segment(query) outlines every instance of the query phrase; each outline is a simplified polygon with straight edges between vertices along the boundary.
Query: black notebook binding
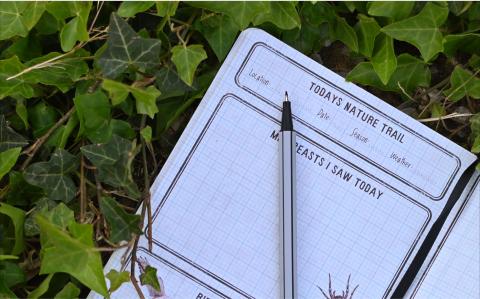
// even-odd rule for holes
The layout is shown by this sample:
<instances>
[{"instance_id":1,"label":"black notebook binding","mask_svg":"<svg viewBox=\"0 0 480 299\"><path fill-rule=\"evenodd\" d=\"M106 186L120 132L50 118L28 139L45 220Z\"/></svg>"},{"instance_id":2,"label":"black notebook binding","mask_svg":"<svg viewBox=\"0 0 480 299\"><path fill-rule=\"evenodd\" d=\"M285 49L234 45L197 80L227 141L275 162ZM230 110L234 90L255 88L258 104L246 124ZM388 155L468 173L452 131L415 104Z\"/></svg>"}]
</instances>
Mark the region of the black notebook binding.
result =
<instances>
[{"instance_id":1,"label":"black notebook binding","mask_svg":"<svg viewBox=\"0 0 480 299\"><path fill-rule=\"evenodd\" d=\"M421 245L412 262L408 268L394 292L391 298L403 298L414 280L427 257L447 218L450 212L457 202L474 173L477 162L473 162L464 172L458 181L453 190L444 208L428 233L425 239Z\"/></svg>"}]
</instances>

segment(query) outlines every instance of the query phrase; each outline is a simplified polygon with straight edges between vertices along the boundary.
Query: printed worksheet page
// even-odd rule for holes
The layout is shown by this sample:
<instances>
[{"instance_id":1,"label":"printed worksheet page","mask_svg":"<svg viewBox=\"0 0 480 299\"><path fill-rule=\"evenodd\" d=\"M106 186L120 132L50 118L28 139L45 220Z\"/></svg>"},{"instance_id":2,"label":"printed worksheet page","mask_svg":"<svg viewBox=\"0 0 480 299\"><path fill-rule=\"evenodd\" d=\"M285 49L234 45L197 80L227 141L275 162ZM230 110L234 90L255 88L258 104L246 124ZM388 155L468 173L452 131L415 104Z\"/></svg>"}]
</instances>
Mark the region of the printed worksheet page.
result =
<instances>
[{"instance_id":1,"label":"printed worksheet page","mask_svg":"<svg viewBox=\"0 0 480 299\"><path fill-rule=\"evenodd\" d=\"M390 296L448 198L461 174L475 160L475 156L379 99L261 30L249 29L241 34L235 44L151 189L153 213L153 249L149 252L146 237L140 239L136 265L136 276L140 275L148 264L156 268L160 291L148 286L140 287L147 298L279 298L280 291L279 220L279 125L283 95L287 90L292 106L295 129L297 133L296 159L299 298L323 298L322 291L328 294L330 281L332 292L355 291L353 298L386 298ZM105 269L131 269L129 256L120 251L112 256ZM135 298L137 294L132 284L125 284L112 295L116 298Z\"/></svg>"},{"instance_id":2,"label":"printed worksheet page","mask_svg":"<svg viewBox=\"0 0 480 299\"><path fill-rule=\"evenodd\" d=\"M449 225L444 227L431 252L417 278L407 297L412 298L436 298L440 299L459 298L480 298L480 252L479 248L480 240L480 175L478 172L472 178L456 208L452 212L450 217L453 218Z\"/></svg>"}]
</instances>

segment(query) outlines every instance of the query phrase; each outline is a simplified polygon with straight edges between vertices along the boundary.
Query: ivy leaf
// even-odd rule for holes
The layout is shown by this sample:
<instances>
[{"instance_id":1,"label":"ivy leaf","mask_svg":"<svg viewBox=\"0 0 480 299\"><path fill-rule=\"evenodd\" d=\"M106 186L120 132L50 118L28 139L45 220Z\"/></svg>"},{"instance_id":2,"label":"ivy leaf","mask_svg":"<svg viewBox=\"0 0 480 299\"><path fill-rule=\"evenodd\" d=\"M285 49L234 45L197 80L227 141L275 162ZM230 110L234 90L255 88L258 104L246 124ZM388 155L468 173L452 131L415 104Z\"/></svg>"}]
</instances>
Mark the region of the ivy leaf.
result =
<instances>
[{"instance_id":1,"label":"ivy leaf","mask_svg":"<svg viewBox=\"0 0 480 299\"><path fill-rule=\"evenodd\" d=\"M28 143L24 137L16 132L8 126L6 120L4 116L0 114L0 152L6 151L6 150L18 147L22 147L28 144Z\"/></svg>"},{"instance_id":2,"label":"ivy leaf","mask_svg":"<svg viewBox=\"0 0 480 299\"><path fill-rule=\"evenodd\" d=\"M29 107L28 112L29 116L30 124L33 130L33 137L38 138L45 133L56 123L59 118L59 114L57 110L52 106L45 103L45 101L41 101L32 107Z\"/></svg>"},{"instance_id":3,"label":"ivy leaf","mask_svg":"<svg viewBox=\"0 0 480 299\"><path fill-rule=\"evenodd\" d=\"M111 117L111 106L107 97L100 89L95 92L90 94L84 94L78 95L74 98L74 102L79 120L80 126L78 133L78 137L84 135L92 142L98 143L107 141L110 139L112 132L110 125Z\"/></svg>"},{"instance_id":4,"label":"ivy leaf","mask_svg":"<svg viewBox=\"0 0 480 299\"><path fill-rule=\"evenodd\" d=\"M3 281L6 287L11 287L23 282L26 280L26 276L23 270L16 264L12 262L6 261L1 261L0 264L0 281Z\"/></svg>"},{"instance_id":5,"label":"ivy leaf","mask_svg":"<svg viewBox=\"0 0 480 299\"><path fill-rule=\"evenodd\" d=\"M473 143L471 150L471 152L476 154L480 153L480 136L476 136Z\"/></svg>"},{"instance_id":6,"label":"ivy leaf","mask_svg":"<svg viewBox=\"0 0 480 299\"><path fill-rule=\"evenodd\" d=\"M476 99L480 99L480 78L477 78L475 75L459 66L456 66L450 77L450 83L451 87L447 90L444 91L445 96L451 101L457 101L461 99L466 96Z\"/></svg>"},{"instance_id":7,"label":"ivy leaf","mask_svg":"<svg viewBox=\"0 0 480 299\"><path fill-rule=\"evenodd\" d=\"M358 47L358 41L356 33L354 29L346 22L345 18L340 17L336 17L335 22L334 20L332 31L333 29L333 35L336 40L339 40L349 47L349 49L354 52L358 52L359 48Z\"/></svg>"},{"instance_id":8,"label":"ivy leaf","mask_svg":"<svg viewBox=\"0 0 480 299\"><path fill-rule=\"evenodd\" d=\"M13 2L0 2L0 29L0 40L7 39L16 36L26 37L28 33L39 20L45 9L45 3L38 2Z\"/></svg>"},{"instance_id":9,"label":"ivy leaf","mask_svg":"<svg viewBox=\"0 0 480 299\"><path fill-rule=\"evenodd\" d=\"M0 203L0 214L8 216L11 220L13 225L13 229L15 238L14 239L14 243L12 248L10 254L17 255L21 253L25 246L23 230L24 231L25 212L22 210L8 204L4 203Z\"/></svg>"},{"instance_id":10,"label":"ivy leaf","mask_svg":"<svg viewBox=\"0 0 480 299\"><path fill-rule=\"evenodd\" d=\"M40 297L48 291L50 284L51 280L53 277L53 273L47 276L37 288L30 293L29 294L27 298L30 299L36 299Z\"/></svg>"},{"instance_id":11,"label":"ivy leaf","mask_svg":"<svg viewBox=\"0 0 480 299\"><path fill-rule=\"evenodd\" d=\"M369 2L367 5L368 10L368 14L372 16L387 17L392 19L396 21L403 20L409 16L415 4L415 1L386 1L388 2L381 1L376 2Z\"/></svg>"},{"instance_id":12,"label":"ivy leaf","mask_svg":"<svg viewBox=\"0 0 480 299\"><path fill-rule=\"evenodd\" d=\"M140 134L145 141L147 142L151 142L152 138L152 129L151 127L147 125L140 131Z\"/></svg>"},{"instance_id":13,"label":"ivy leaf","mask_svg":"<svg viewBox=\"0 0 480 299\"><path fill-rule=\"evenodd\" d=\"M270 4L266 2L256 1L234 1L230 2L224 1L194 1L189 3L190 5L195 7L204 8L216 12L223 13L231 17L237 24L241 30L245 29L255 18L259 14L268 13L270 9Z\"/></svg>"},{"instance_id":14,"label":"ivy leaf","mask_svg":"<svg viewBox=\"0 0 480 299\"><path fill-rule=\"evenodd\" d=\"M152 287L156 290L160 292L162 291L157 276L157 269L149 265L147 265L144 270L140 275L140 279L141 285L147 285Z\"/></svg>"},{"instance_id":15,"label":"ivy leaf","mask_svg":"<svg viewBox=\"0 0 480 299\"><path fill-rule=\"evenodd\" d=\"M122 241L129 241L134 235L138 235L143 231L139 228L141 217L140 219L140 215L133 215L126 212L123 209L116 201L115 199L108 197L102 197L99 203L102 212L105 217L107 222L110 229L110 240L115 243Z\"/></svg>"},{"instance_id":16,"label":"ivy leaf","mask_svg":"<svg viewBox=\"0 0 480 299\"><path fill-rule=\"evenodd\" d=\"M137 87L133 85L130 86L117 81L105 79L102 84L102 87L108 92L111 99L113 105L117 105L123 102L127 98L128 94L132 94L136 101L136 108L138 113L143 114L147 114L151 119L158 112L158 108L156 104L156 100L160 95L160 91L153 86L150 86L144 89Z\"/></svg>"},{"instance_id":17,"label":"ivy leaf","mask_svg":"<svg viewBox=\"0 0 480 299\"><path fill-rule=\"evenodd\" d=\"M43 216L51 223L59 227L60 228L65 230L68 226L71 223L75 221L74 214L74 212L64 204L63 203L59 203L59 204L49 211L41 212L39 213Z\"/></svg>"},{"instance_id":18,"label":"ivy leaf","mask_svg":"<svg viewBox=\"0 0 480 299\"><path fill-rule=\"evenodd\" d=\"M357 65L347 76L346 80L366 85L373 86L382 90L398 92L404 94L400 86L409 94L412 94L418 86L427 87L430 85L431 74L427 64L424 62L408 54L400 54L397 59L397 67L386 85L382 83L370 62L363 62Z\"/></svg>"},{"instance_id":19,"label":"ivy leaf","mask_svg":"<svg viewBox=\"0 0 480 299\"><path fill-rule=\"evenodd\" d=\"M209 44L215 53L219 61L223 61L234 42L239 29L238 25L234 22L232 18L227 15L223 15L219 14L196 23L196 27L202 34L207 40Z\"/></svg>"},{"instance_id":20,"label":"ivy leaf","mask_svg":"<svg viewBox=\"0 0 480 299\"><path fill-rule=\"evenodd\" d=\"M21 149L20 147L15 147L17 148L12 148L2 152L0 152L0 180L2 179L4 175L8 173L15 164L17 160L20 155Z\"/></svg>"},{"instance_id":21,"label":"ivy leaf","mask_svg":"<svg viewBox=\"0 0 480 299\"><path fill-rule=\"evenodd\" d=\"M282 1L271 1L266 3L270 4L270 9L264 12L258 14L253 21L253 25L258 25L266 22L270 22L276 26L281 29L292 29L297 27L300 28L301 24L300 18L297 12L294 2Z\"/></svg>"},{"instance_id":22,"label":"ivy leaf","mask_svg":"<svg viewBox=\"0 0 480 299\"><path fill-rule=\"evenodd\" d=\"M371 58L373 51L375 43L375 39L380 32L380 27L374 18L371 18L361 14L358 15L359 20L355 28L356 33L358 37L358 43L359 53L366 57Z\"/></svg>"},{"instance_id":23,"label":"ivy leaf","mask_svg":"<svg viewBox=\"0 0 480 299\"><path fill-rule=\"evenodd\" d=\"M380 30L395 39L407 42L412 44L418 48L423 58L426 62L443 50L443 38L439 28L445 21L448 15L448 8L429 2L425 6L420 13L415 16L403 20L386 26Z\"/></svg>"},{"instance_id":24,"label":"ivy leaf","mask_svg":"<svg viewBox=\"0 0 480 299\"><path fill-rule=\"evenodd\" d=\"M90 224L78 224L74 221L68 225L68 231L62 229L51 223L43 216L37 214L36 219L40 229L41 251L40 250L41 263L40 274L48 274L60 272L64 272L70 274L91 289L104 296L107 296L107 291L100 252L96 250L93 241L93 226Z\"/></svg>"},{"instance_id":25,"label":"ivy leaf","mask_svg":"<svg viewBox=\"0 0 480 299\"><path fill-rule=\"evenodd\" d=\"M24 175L25 179L28 183L41 188L47 192L49 198L53 200L68 202L75 196L76 190L76 186L68 174L74 171L77 166L77 158L65 150L57 149L48 162L38 162L31 165L26 169Z\"/></svg>"},{"instance_id":26,"label":"ivy leaf","mask_svg":"<svg viewBox=\"0 0 480 299\"><path fill-rule=\"evenodd\" d=\"M80 290L76 285L71 282L68 282L63 288L60 292L55 295L54 299L67 299L78 298L80 294Z\"/></svg>"},{"instance_id":27,"label":"ivy leaf","mask_svg":"<svg viewBox=\"0 0 480 299\"><path fill-rule=\"evenodd\" d=\"M154 74L156 79L155 86L162 92L158 100L163 99L180 96L194 90L195 89L185 84L180 78L176 72L172 68L168 67L164 67Z\"/></svg>"},{"instance_id":28,"label":"ivy leaf","mask_svg":"<svg viewBox=\"0 0 480 299\"><path fill-rule=\"evenodd\" d=\"M114 78L126 71L129 65L143 70L147 70L157 65L159 61L159 55L161 47L161 42L157 39L142 38L121 18L117 14L112 13L110 18L109 29L109 36L107 42L107 47L97 62L106 78Z\"/></svg>"},{"instance_id":29,"label":"ivy leaf","mask_svg":"<svg viewBox=\"0 0 480 299\"><path fill-rule=\"evenodd\" d=\"M449 35L445 36L443 41L444 53L449 56L453 56L459 50L463 52L471 54L478 53L480 46L480 34L476 33L467 33L465 34L457 34Z\"/></svg>"},{"instance_id":30,"label":"ivy leaf","mask_svg":"<svg viewBox=\"0 0 480 299\"><path fill-rule=\"evenodd\" d=\"M114 134L109 142L102 144L95 144L83 146L81 150L84 156L88 158L98 169L98 179L103 182L114 187L124 188L132 197L137 198L140 196L138 189L132 178L131 171L131 163L136 154L136 146L129 141Z\"/></svg>"},{"instance_id":31,"label":"ivy leaf","mask_svg":"<svg viewBox=\"0 0 480 299\"><path fill-rule=\"evenodd\" d=\"M154 1L124 1L126 2L122 2L118 9L117 14L121 17L127 17L125 18L133 17L137 14L145 11L149 9L154 5Z\"/></svg>"},{"instance_id":32,"label":"ivy leaf","mask_svg":"<svg viewBox=\"0 0 480 299\"><path fill-rule=\"evenodd\" d=\"M113 269L111 269L106 275L106 276L110 281L109 293L112 293L118 289L123 283L130 281L130 273L127 271L118 272L117 270Z\"/></svg>"},{"instance_id":33,"label":"ivy leaf","mask_svg":"<svg viewBox=\"0 0 480 299\"><path fill-rule=\"evenodd\" d=\"M18 171L11 170L9 174L9 187L8 192L4 198L6 203L14 204L16 206L26 206L29 204L44 196L43 190L35 186L30 185L25 181L22 173Z\"/></svg>"},{"instance_id":34,"label":"ivy leaf","mask_svg":"<svg viewBox=\"0 0 480 299\"><path fill-rule=\"evenodd\" d=\"M66 124L61 126L55 130L45 144L45 146L47 146L59 148L64 149L70 136L73 131L77 126L79 124L79 120L77 114L72 114Z\"/></svg>"},{"instance_id":35,"label":"ivy leaf","mask_svg":"<svg viewBox=\"0 0 480 299\"><path fill-rule=\"evenodd\" d=\"M50 85L55 86L65 93L66 92L73 87L73 83L88 72L88 66L83 59L83 57L88 55L88 52L82 50L75 53L73 57L69 57L58 60L46 67L33 70L24 75L25 80L32 84L40 83L46 85ZM59 56L61 54L57 52L51 52L44 56L36 58L24 64L27 67L41 63Z\"/></svg>"},{"instance_id":36,"label":"ivy leaf","mask_svg":"<svg viewBox=\"0 0 480 299\"><path fill-rule=\"evenodd\" d=\"M10 59L0 60L0 100L8 96L20 96L24 98L30 98L35 96L35 92L32 86L27 82L25 80L23 76L21 76L8 80L8 78L17 74L21 72L25 67L20 61L17 56L12 56ZM1 4L6 2L0 2Z\"/></svg>"},{"instance_id":37,"label":"ivy leaf","mask_svg":"<svg viewBox=\"0 0 480 299\"><path fill-rule=\"evenodd\" d=\"M200 62L206 59L207 55L204 49L203 50L203 45L196 44L194 45L185 46L183 45L178 45L172 48L172 56L171 61L175 64L178 73L180 77L187 85L192 86L194 74Z\"/></svg>"},{"instance_id":38,"label":"ivy leaf","mask_svg":"<svg viewBox=\"0 0 480 299\"><path fill-rule=\"evenodd\" d=\"M375 71L384 85L387 84L397 65L397 61L394 50L393 43L393 39L389 36L382 33L376 38L374 50L373 55L371 59L372 65Z\"/></svg>"},{"instance_id":39,"label":"ivy leaf","mask_svg":"<svg viewBox=\"0 0 480 299\"><path fill-rule=\"evenodd\" d=\"M157 14L158 15L162 17L169 17L174 15L178 6L179 2L177 1L156 1L155 4L156 4Z\"/></svg>"},{"instance_id":40,"label":"ivy leaf","mask_svg":"<svg viewBox=\"0 0 480 299\"><path fill-rule=\"evenodd\" d=\"M46 9L46 2L40 1L33 1L28 3L27 7L23 13L23 16L22 21L29 31L30 30L36 25L42 16Z\"/></svg>"},{"instance_id":41,"label":"ivy leaf","mask_svg":"<svg viewBox=\"0 0 480 299\"><path fill-rule=\"evenodd\" d=\"M71 18L63 27L60 32L60 39L61 47L64 52L70 51L75 45L76 41L84 41L88 40L89 36L87 28L87 23L92 4L91 1L74 1L70 2L52 2L47 4L47 11L53 15L58 20L62 21L68 18Z\"/></svg>"}]
</instances>

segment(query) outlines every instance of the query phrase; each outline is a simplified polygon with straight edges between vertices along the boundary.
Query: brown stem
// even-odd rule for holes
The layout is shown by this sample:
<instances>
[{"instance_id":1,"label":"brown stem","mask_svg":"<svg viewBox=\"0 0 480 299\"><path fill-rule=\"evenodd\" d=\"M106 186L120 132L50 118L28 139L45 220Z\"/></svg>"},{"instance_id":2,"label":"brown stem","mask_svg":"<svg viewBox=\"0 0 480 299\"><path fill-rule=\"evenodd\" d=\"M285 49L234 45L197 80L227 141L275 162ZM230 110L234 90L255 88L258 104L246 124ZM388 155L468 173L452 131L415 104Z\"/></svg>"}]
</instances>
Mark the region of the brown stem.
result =
<instances>
[{"instance_id":1,"label":"brown stem","mask_svg":"<svg viewBox=\"0 0 480 299\"><path fill-rule=\"evenodd\" d=\"M133 246L132 253L130 275L130 279L136 290L138 295L139 295L139 298L144 299L146 299L145 298L141 289L138 284L137 280L135 276L135 266L137 262L136 252L138 244L139 236L137 236L135 240L135 242Z\"/></svg>"},{"instance_id":2,"label":"brown stem","mask_svg":"<svg viewBox=\"0 0 480 299\"><path fill-rule=\"evenodd\" d=\"M147 232L148 244L149 250L151 253L153 245L152 228L152 213L151 204L150 197L151 199L150 188L150 181L148 167L146 151L146 143L143 137L141 139L142 149L141 147L142 154L144 178L144 205L143 203L142 212L146 211L143 208L146 206L148 227ZM141 128L143 129L146 124L146 115L142 115ZM144 222L144 213L142 213L142 226Z\"/></svg>"}]
</instances>

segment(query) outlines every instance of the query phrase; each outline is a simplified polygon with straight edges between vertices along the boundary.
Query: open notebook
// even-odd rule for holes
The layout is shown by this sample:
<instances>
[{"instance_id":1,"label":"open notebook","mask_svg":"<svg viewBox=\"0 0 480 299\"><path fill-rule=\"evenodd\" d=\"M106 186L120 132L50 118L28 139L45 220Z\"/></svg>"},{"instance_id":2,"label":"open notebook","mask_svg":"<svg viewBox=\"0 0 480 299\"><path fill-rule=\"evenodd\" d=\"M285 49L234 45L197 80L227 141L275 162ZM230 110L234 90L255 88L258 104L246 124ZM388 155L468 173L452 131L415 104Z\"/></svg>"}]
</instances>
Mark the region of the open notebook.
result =
<instances>
[{"instance_id":1,"label":"open notebook","mask_svg":"<svg viewBox=\"0 0 480 299\"><path fill-rule=\"evenodd\" d=\"M283 95L287 90L292 103L297 141L298 270L300 298L323 298L320 288L328 293L329 277L337 294L345 290L350 275L350 291L358 285L353 298L389 298L408 267L433 224L443 209L461 175L475 161L475 156L435 132L259 29L248 29L240 35L168 160L152 186L153 228L153 252L148 252L146 238L141 238L137 255L142 262L135 266L137 275L147 263L155 267L163 290L159 292L142 286L146 298L279 298L279 160L278 135ZM472 178L452 210L411 288L411 296L421 298L477 298L479 293L479 176ZM137 293L131 284L125 284L112 295L116 298L136 298ZM121 268L123 250L113 254L104 271ZM123 268L131 269L127 258Z\"/></svg>"}]
</instances>

